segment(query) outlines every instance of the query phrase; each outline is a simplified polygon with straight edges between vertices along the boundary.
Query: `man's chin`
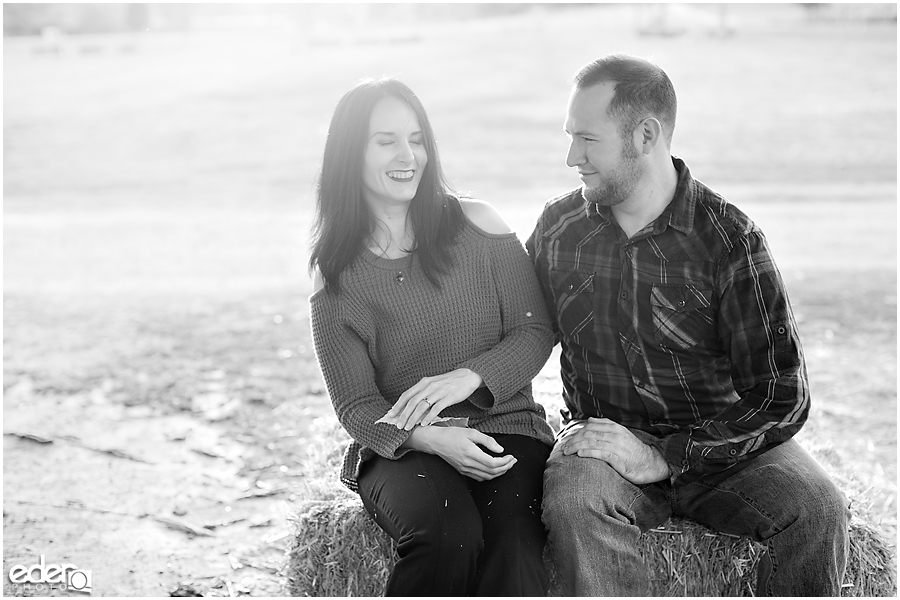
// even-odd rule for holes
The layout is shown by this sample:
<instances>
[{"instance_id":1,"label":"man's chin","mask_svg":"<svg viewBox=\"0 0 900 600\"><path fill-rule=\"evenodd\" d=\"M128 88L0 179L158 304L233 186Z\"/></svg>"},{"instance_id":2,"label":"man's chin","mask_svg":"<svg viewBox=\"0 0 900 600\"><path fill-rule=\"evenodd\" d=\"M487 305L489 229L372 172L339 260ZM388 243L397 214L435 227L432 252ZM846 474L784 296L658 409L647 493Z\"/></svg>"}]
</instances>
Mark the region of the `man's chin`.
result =
<instances>
[{"instance_id":1,"label":"man's chin","mask_svg":"<svg viewBox=\"0 0 900 600\"><path fill-rule=\"evenodd\" d=\"M604 206L608 205L608 197L604 189L596 187L590 187L586 185L582 185L582 194L585 200L593 204Z\"/></svg>"},{"instance_id":2,"label":"man's chin","mask_svg":"<svg viewBox=\"0 0 900 600\"><path fill-rule=\"evenodd\" d=\"M626 200L620 193L616 193L616 190L611 190L607 188L589 187L583 184L582 189L582 195L586 201L599 206L611 207L620 204Z\"/></svg>"}]
</instances>

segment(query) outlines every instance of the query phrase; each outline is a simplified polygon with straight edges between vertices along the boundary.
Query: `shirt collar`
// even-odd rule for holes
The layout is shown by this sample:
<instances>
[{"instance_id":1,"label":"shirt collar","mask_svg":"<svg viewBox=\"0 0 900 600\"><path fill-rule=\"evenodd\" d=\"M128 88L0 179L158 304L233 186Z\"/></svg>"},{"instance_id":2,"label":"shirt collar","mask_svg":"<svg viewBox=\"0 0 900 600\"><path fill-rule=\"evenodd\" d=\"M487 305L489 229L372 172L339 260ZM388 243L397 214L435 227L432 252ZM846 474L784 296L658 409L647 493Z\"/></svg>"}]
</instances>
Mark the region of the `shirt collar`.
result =
<instances>
[{"instance_id":1,"label":"shirt collar","mask_svg":"<svg viewBox=\"0 0 900 600\"><path fill-rule=\"evenodd\" d=\"M696 188L689 169L682 159L672 156L673 164L678 174L678 183L672 200L658 219L655 228L659 231L664 230L666 223L684 234L690 234L693 228L696 199Z\"/></svg>"},{"instance_id":2,"label":"shirt collar","mask_svg":"<svg viewBox=\"0 0 900 600\"><path fill-rule=\"evenodd\" d=\"M655 222L653 226L655 235L660 233L670 226L683 233L690 234L693 228L694 214L696 203L696 194L692 176L689 169L682 159L672 156L673 163L678 175L678 183L672 200ZM585 215L592 220L598 219L610 223L614 221L610 207L598 205L585 200Z\"/></svg>"}]
</instances>

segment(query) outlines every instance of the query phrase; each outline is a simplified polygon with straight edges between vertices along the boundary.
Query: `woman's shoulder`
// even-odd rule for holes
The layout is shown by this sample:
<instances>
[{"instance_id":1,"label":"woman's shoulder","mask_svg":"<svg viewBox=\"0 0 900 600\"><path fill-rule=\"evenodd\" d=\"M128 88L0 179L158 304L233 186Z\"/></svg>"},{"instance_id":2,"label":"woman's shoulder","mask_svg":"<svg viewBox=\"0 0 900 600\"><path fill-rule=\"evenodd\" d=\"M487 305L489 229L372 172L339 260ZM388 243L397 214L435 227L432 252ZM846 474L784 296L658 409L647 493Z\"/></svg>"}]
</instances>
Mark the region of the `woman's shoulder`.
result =
<instances>
[{"instance_id":1,"label":"woman's shoulder","mask_svg":"<svg viewBox=\"0 0 900 600\"><path fill-rule=\"evenodd\" d=\"M314 295L324 289L325 285L324 278L319 270L315 268L313 279L313 295Z\"/></svg>"},{"instance_id":2,"label":"woman's shoulder","mask_svg":"<svg viewBox=\"0 0 900 600\"><path fill-rule=\"evenodd\" d=\"M317 304L321 306L328 306L333 308L342 304L347 299L349 291L344 273L340 277L339 291L335 286L328 285L323 275L319 269L315 268L312 274L312 291L307 300L312 304Z\"/></svg>"},{"instance_id":3,"label":"woman's shoulder","mask_svg":"<svg viewBox=\"0 0 900 600\"><path fill-rule=\"evenodd\" d=\"M323 301L327 294L325 290L325 281L319 269L315 268L313 272L312 290L308 298L310 304Z\"/></svg>"},{"instance_id":4,"label":"woman's shoulder","mask_svg":"<svg viewBox=\"0 0 900 600\"><path fill-rule=\"evenodd\" d=\"M496 209L489 203L479 200L468 198L460 198L459 202L464 215L469 223L482 233L492 236L513 234L513 232Z\"/></svg>"}]
</instances>

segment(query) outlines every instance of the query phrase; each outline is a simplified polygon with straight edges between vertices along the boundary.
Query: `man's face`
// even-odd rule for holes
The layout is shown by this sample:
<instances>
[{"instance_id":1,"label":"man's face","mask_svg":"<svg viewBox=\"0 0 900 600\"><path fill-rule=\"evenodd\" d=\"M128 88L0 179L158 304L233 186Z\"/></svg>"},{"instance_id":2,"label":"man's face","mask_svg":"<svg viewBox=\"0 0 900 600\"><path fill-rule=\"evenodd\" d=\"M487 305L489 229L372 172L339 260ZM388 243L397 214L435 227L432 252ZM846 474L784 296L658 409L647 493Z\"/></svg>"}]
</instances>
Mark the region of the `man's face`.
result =
<instances>
[{"instance_id":1,"label":"man's face","mask_svg":"<svg viewBox=\"0 0 900 600\"><path fill-rule=\"evenodd\" d=\"M569 102L565 130L571 141L565 164L577 169L583 184L582 192L586 200L603 206L614 206L623 202L630 197L643 173L643 165L639 159L641 155L633 140L632 132L628 132L623 141L618 121L609 115L607 109L614 95L615 82L604 82L587 88L574 90Z\"/></svg>"}]
</instances>

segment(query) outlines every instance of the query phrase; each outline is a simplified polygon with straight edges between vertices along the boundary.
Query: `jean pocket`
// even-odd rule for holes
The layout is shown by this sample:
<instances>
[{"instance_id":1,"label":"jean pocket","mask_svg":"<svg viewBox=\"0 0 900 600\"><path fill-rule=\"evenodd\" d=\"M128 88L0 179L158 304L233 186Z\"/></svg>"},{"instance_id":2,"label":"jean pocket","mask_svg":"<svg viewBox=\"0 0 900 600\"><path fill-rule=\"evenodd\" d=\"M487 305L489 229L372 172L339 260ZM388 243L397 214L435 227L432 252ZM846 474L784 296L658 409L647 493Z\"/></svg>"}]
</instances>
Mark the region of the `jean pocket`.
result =
<instances>
[{"instance_id":1,"label":"jean pocket","mask_svg":"<svg viewBox=\"0 0 900 600\"><path fill-rule=\"evenodd\" d=\"M652 288L650 300L654 330L654 339L660 346L683 349L689 349L716 335L714 314L711 304L712 290L691 284L671 285L654 284Z\"/></svg>"}]
</instances>

